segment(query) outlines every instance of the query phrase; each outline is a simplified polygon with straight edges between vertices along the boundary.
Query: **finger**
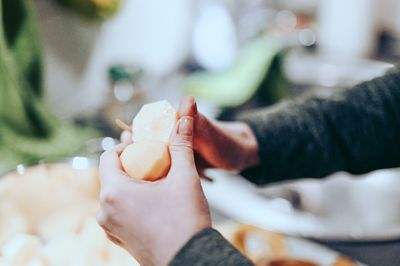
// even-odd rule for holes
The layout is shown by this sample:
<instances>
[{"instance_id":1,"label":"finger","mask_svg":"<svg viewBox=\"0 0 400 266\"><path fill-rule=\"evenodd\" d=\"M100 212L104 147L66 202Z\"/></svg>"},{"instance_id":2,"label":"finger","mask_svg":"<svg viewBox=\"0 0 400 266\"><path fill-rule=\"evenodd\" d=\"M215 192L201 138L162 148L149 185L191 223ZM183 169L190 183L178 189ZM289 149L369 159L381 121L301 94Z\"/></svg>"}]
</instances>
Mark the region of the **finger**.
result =
<instances>
[{"instance_id":1,"label":"finger","mask_svg":"<svg viewBox=\"0 0 400 266\"><path fill-rule=\"evenodd\" d=\"M175 176L185 171L196 171L194 159L193 148L193 141L194 121L193 117L187 116L183 116L178 122L171 136L170 143L171 164L171 168L169 176Z\"/></svg>"},{"instance_id":2,"label":"finger","mask_svg":"<svg viewBox=\"0 0 400 266\"><path fill-rule=\"evenodd\" d=\"M204 174L205 169L209 168L209 165L203 158L202 156L195 152L194 155L195 164L197 171L200 176L203 176Z\"/></svg>"},{"instance_id":3,"label":"finger","mask_svg":"<svg viewBox=\"0 0 400 266\"><path fill-rule=\"evenodd\" d=\"M110 151L106 151L101 155L100 159L99 168L99 175L100 181L102 186L107 185L115 184L117 182L121 180L127 180L129 179L125 174L122 169L122 167L118 154L115 150L108 150Z\"/></svg>"},{"instance_id":4,"label":"finger","mask_svg":"<svg viewBox=\"0 0 400 266\"><path fill-rule=\"evenodd\" d=\"M205 174L205 170L213 167L202 157L202 156L197 153L194 153L195 165L198 173L200 177L201 178L210 182L213 182L213 179Z\"/></svg>"},{"instance_id":5,"label":"finger","mask_svg":"<svg viewBox=\"0 0 400 266\"><path fill-rule=\"evenodd\" d=\"M194 117L197 115L197 107L195 99L191 96L186 96L180 103L180 105L178 111L179 117L189 116Z\"/></svg>"},{"instance_id":6,"label":"finger","mask_svg":"<svg viewBox=\"0 0 400 266\"><path fill-rule=\"evenodd\" d=\"M212 120L211 120L200 113L198 113L197 105L195 99L190 96L186 96L181 102L178 111L179 117L190 116L194 117L195 138L194 137L193 148L196 150L200 150L204 143L205 142L212 137L212 133L209 131L215 131L215 130L212 124Z\"/></svg>"},{"instance_id":7,"label":"finger","mask_svg":"<svg viewBox=\"0 0 400 266\"><path fill-rule=\"evenodd\" d=\"M112 149L117 153L118 156L122 155L121 154L128 145L130 145L129 143L123 142L119 144Z\"/></svg>"},{"instance_id":8,"label":"finger","mask_svg":"<svg viewBox=\"0 0 400 266\"><path fill-rule=\"evenodd\" d=\"M193 145L194 150L203 154L205 153L204 148L208 147L207 143L213 143L213 136L215 136L217 132L214 124L213 120L209 118L198 112L197 113L194 122L195 133L195 137Z\"/></svg>"},{"instance_id":9,"label":"finger","mask_svg":"<svg viewBox=\"0 0 400 266\"><path fill-rule=\"evenodd\" d=\"M132 136L131 132L130 132L126 130L122 132L120 136L120 139L122 143L128 143L128 144L132 143Z\"/></svg>"}]
</instances>

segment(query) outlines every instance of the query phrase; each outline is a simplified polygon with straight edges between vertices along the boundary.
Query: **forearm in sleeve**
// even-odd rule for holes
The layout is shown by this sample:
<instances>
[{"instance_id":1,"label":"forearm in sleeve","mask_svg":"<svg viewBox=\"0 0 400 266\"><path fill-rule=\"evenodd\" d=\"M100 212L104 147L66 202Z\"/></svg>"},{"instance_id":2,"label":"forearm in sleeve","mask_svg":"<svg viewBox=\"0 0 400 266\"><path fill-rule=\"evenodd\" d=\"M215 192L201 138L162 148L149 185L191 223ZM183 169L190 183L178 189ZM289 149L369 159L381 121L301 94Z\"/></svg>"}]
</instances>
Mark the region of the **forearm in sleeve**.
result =
<instances>
[{"instance_id":1,"label":"forearm in sleeve","mask_svg":"<svg viewBox=\"0 0 400 266\"><path fill-rule=\"evenodd\" d=\"M199 266L212 265L219 266L253 266L253 264L236 249L214 229L209 228L200 232L191 239L178 253L169 265L170 266L184 266L188 265Z\"/></svg>"},{"instance_id":2,"label":"forearm in sleeve","mask_svg":"<svg viewBox=\"0 0 400 266\"><path fill-rule=\"evenodd\" d=\"M334 172L341 170L356 174L364 173L375 169L395 167L400 166L400 72L396 71L382 77L363 83L329 98L310 98L284 102L268 109L258 110L243 115L239 118L249 124L256 136L259 148L259 154L261 162L259 166L244 171L243 175L255 183L262 184L289 179L304 177L322 177Z\"/></svg>"}]
</instances>

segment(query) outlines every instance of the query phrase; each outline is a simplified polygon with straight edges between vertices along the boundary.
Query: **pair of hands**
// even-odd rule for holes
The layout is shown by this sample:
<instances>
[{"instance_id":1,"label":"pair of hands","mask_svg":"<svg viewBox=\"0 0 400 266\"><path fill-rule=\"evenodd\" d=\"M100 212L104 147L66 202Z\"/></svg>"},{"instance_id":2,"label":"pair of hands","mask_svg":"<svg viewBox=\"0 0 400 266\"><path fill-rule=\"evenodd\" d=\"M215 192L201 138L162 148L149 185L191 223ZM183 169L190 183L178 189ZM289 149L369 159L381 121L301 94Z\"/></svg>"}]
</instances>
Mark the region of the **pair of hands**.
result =
<instances>
[{"instance_id":1,"label":"pair of hands","mask_svg":"<svg viewBox=\"0 0 400 266\"><path fill-rule=\"evenodd\" d=\"M201 185L197 168L221 168L229 170L241 170L258 163L258 153L256 139L248 126L242 122L225 123L211 120L197 112L195 100L188 96L182 101L178 111L181 118L170 137L171 168L166 178L153 182L146 182L129 178L123 171L120 163L119 156L125 146L129 143L130 137L126 132L121 136L123 143L114 150L103 153L100 162L100 176L101 186L100 199L101 209L98 215L98 221L105 231L110 240L124 248L139 261L140 265L166 265L191 237L202 230L211 226L211 221L208 206Z\"/></svg>"}]
</instances>

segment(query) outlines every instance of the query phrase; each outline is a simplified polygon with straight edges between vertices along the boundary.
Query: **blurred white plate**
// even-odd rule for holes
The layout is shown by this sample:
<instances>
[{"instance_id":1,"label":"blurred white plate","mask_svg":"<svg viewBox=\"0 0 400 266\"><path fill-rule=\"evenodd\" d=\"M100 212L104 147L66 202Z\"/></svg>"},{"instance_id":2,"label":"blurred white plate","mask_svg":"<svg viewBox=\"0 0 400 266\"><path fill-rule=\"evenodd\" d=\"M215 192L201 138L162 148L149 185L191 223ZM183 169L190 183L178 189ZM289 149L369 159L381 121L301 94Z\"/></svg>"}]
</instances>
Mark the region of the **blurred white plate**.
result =
<instances>
[{"instance_id":1,"label":"blurred white plate","mask_svg":"<svg viewBox=\"0 0 400 266\"><path fill-rule=\"evenodd\" d=\"M237 221L290 235L327 240L352 241L372 241L400 239L400 168L391 170L377 171L364 176L354 177L344 173L338 173L323 180L306 180L269 186L264 188L257 188L238 175L217 170L211 170L206 174L214 179L213 183L204 182L204 190L211 206ZM300 208L287 196L291 193L297 194L300 200Z\"/></svg>"}]
</instances>

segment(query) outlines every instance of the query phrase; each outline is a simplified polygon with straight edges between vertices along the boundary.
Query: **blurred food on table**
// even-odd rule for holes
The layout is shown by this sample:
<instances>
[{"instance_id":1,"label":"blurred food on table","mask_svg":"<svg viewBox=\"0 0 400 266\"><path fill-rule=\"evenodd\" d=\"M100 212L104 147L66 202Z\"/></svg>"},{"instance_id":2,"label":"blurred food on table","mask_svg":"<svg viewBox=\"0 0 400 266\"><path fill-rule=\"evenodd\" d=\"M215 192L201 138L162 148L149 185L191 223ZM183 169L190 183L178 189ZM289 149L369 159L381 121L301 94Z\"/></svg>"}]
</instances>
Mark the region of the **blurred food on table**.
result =
<instances>
[{"instance_id":1,"label":"blurred food on table","mask_svg":"<svg viewBox=\"0 0 400 266\"><path fill-rule=\"evenodd\" d=\"M138 265L126 251L109 241L100 227L95 220L95 216L98 209L98 200L99 186L97 174L97 169L92 166L93 162L85 158L77 157L65 162L35 165L30 167L19 167L17 171L9 173L0 178L0 216L4 218L0 222L0 261L9 266L24 265L56 266L95 265L114 265L127 266ZM270 265L310 266L319 265L357 265L352 260L346 259L335 253L316 245L311 245L307 242L291 238L281 234L238 223L217 223L216 226L228 240L242 252L253 260L259 266Z\"/></svg>"},{"instance_id":2,"label":"blurred food on table","mask_svg":"<svg viewBox=\"0 0 400 266\"><path fill-rule=\"evenodd\" d=\"M99 186L96 168L90 166L90 161L84 158L75 157L68 163L42 164L25 168L21 166L18 171L10 173L0 179L0 236L0 265L2 261L8 266L35 265L42 266L110 265L138 265L126 251L110 242L96 221L95 217L98 209L98 200Z\"/></svg>"}]
</instances>

